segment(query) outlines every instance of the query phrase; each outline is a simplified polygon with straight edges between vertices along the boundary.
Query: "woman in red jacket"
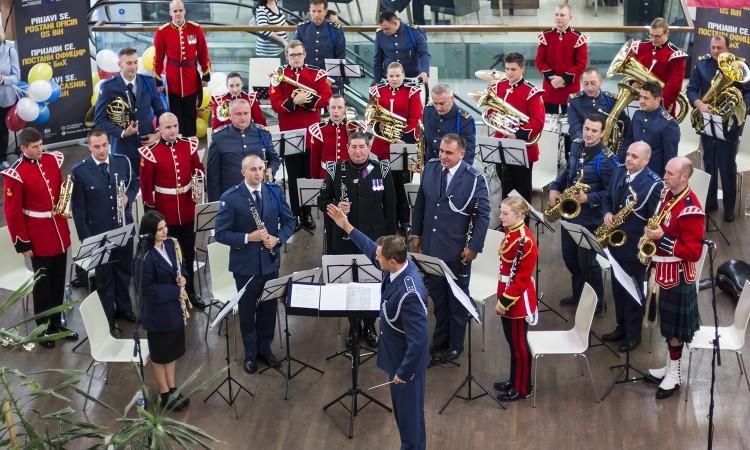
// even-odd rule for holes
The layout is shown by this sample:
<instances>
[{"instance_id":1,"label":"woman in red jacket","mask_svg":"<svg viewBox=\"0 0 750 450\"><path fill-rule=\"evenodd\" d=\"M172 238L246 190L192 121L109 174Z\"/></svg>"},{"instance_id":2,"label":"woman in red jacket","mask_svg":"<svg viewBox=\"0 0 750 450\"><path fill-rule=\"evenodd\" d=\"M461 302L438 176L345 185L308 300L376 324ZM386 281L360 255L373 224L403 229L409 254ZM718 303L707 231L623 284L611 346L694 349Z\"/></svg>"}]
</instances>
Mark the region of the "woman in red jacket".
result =
<instances>
[{"instance_id":1,"label":"woman in red jacket","mask_svg":"<svg viewBox=\"0 0 750 450\"><path fill-rule=\"evenodd\" d=\"M495 388L501 392L497 396L500 401L510 402L528 397L534 391L531 382L531 355L527 339L528 326L536 323L537 315L537 300L534 280L532 275L537 261L538 251L535 240L524 221L529 205L519 196L510 196L501 203L500 220L505 230L505 236L500 246L499 253L500 263L496 309L501 318L504 333L509 345L511 354L510 379L505 382L495 383Z\"/></svg>"}]
</instances>

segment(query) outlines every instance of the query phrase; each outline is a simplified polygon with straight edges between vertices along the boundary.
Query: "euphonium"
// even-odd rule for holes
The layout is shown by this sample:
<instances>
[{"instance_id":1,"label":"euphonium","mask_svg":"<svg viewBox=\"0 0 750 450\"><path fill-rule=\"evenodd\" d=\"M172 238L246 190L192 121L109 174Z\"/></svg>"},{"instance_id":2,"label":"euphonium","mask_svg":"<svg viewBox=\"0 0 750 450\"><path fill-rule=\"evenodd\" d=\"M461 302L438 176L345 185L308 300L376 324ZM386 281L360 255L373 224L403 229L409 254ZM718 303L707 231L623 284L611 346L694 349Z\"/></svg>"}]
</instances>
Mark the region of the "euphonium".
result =
<instances>
[{"instance_id":1,"label":"euphonium","mask_svg":"<svg viewBox=\"0 0 750 450\"><path fill-rule=\"evenodd\" d=\"M482 119L485 124L496 131L506 135L515 134L521 127L529 122L529 117L502 99L493 91L489 86L483 93L478 102L478 107L486 108L482 114ZM534 139L526 143L529 145L536 143L542 134L538 134Z\"/></svg>"},{"instance_id":2,"label":"euphonium","mask_svg":"<svg viewBox=\"0 0 750 450\"><path fill-rule=\"evenodd\" d=\"M62 216L68 219L72 217L71 206L71 202L74 185L71 175L68 175L65 181L61 184L58 202L53 209L52 214Z\"/></svg>"},{"instance_id":3,"label":"euphonium","mask_svg":"<svg viewBox=\"0 0 750 450\"><path fill-rule=\"evenodd\" d=\"M205 180L205 176L204 172L197 168L192 177L191 182L191 188L192 198L195 203L198 204L204 203Z\"/></svg>"},{"instance_id":4,"label":"euphonium","mask_svg":"<svg viewBox=\"0 0 750 450\"><path fill-rule=\"evenodd\" d=\"M615 247L619 247L625 244L627 240L627 236L625 232L619 229L629 215L633 210L638 201L637 195L631 186L627 186L630 192L630 197L626 202L625 206L615 214L612 219L612 225L608 226L604 223L596 229L594 234L598 242L603 249L608 246Z\"/></svg>"},{"instance_id":5,"label":"euphonium","mask_svg":"<svg viewBox=\"0 0 750 450\"><path fill-rule=\"evenodd\" d=\"M310 93L312 95L319 96L317 92L312 88L296 81L289 77L284 74L284 66L279 66L269 75L270 81L271 86L276 87L283 83L289 84L299 90Z\"/></svg>"},{"instance_id":6,"label":"euphonium","mask_svg":"<svg viewBox=\"0 0 750 450\"><path fill-rule=\"evenodd\" d=\"M583 164L581 160L581 168L579 177L575 183L563 191L555 204L548 207L544 210L544 214L548 221L553 222L563 218L569 220L577 217L580 213L581 209L581 205L574 197L580 192L587 193L591 187L583 182L584 173Z\"/></svg>"},{"instance_id":7,"label":"euphonium","mask_svg":"<svg viewBox=\"0 0 750 450\"><path fill-rule=\"evenodd\" d=\"M364 117L365 123L371 127L373 135L390 143L394 143L402 138L404 132L407 126L407 120L404 118L390 111L379 104L379 96L373 96L368 103L365 110Z\"/></svg>"},{"instance_id":8,"label":"euphonium","mask_svg":"<svg viewBox=\"0 0 750 450\"><path fill-rule=\"evenodd\" d=\"M744 59L727 52L719 55L717 59L719 70L714 77L708 90L701 100L710 107L713 113L720 115L728 130L734 126L743 124L747 113L747 105L745 105L742 93L737 87L731 85L735 83L747 83L750 79L750 71ZM701 112L696 107L691 114L691 124L698 134L704 133L704 122Z\"/></svg>"},{"instance_id":9,"label":"euphonium","mask_svg":"<svg viewBox=\"0 0 750 450\"><path fill-rule=\"evenodd\" d=\"M650 263L652 258L656 253L657 248L655 243L650 239L644 235L641 240L639 247L638 260L644 265L648 266ZM671 209L666 208L662 211L660 211L669 188L665 187L662 192L660 199L657 205L656 212L648 221L646 226L652 230L656 229L666 217L670 210Z\"/></svg>"},{"instance_id":10,"label":"euphonium","mask_svg":"<svg viewBox=\"0 0 750 450\"><path fill-rule=\"evenodd\" d=\"M625 82L617 83L619 88L615 103L609 113L605 112L600 109L599 112L603 113L607 116L602 138L602 143L616 153L621 146L624 139L625 130L625 126L623 121L619 119L621 113L631 102L639 97L639 91Z\"/></svg>"}]
</instances>

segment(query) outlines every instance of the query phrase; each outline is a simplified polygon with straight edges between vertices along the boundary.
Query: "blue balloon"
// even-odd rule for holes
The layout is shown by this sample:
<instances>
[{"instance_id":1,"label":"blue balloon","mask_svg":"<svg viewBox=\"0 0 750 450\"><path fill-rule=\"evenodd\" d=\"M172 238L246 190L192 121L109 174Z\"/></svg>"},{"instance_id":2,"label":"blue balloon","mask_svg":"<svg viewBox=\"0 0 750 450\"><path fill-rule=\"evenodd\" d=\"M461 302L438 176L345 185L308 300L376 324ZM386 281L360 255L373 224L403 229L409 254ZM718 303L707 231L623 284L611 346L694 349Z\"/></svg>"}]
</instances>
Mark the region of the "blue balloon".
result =
<instances>
[{"instance_id":1,"label":"blue balloon","mask_svg":"<svg viewBox=\"0 0 750 450\"><path fill-rule=\"evenodd\" d=\"M59 84L52 79L49 82L52 88L52 91L50 96L46 102L48 104L53 102L60 98L61 94L61 88Z\"/></svg>"},{"instance_id":2,"label":"blue balloon","mask_svg":"<svg viewBox=\"0 0 750 450\"><path fill-rule=\"evenodd\" d=\"M46 123L49 119L50 117L50 111L48 107L46 105L42 106L44 104L40 104L40 108L39 115L33 122L30 123L33 125L42 125Z\"/></svg>"},{"instance_id":3,"label":"blue balloon","mask_svg":"<svg viewBox=\"0 0 750 450\"><path fill-rule=\"evenodd\" d=\"M27 90L29 86L27 82L23 81L18 81L16 84L17 89L24 91L26 91Z\"/></svg>"}]
</instances>

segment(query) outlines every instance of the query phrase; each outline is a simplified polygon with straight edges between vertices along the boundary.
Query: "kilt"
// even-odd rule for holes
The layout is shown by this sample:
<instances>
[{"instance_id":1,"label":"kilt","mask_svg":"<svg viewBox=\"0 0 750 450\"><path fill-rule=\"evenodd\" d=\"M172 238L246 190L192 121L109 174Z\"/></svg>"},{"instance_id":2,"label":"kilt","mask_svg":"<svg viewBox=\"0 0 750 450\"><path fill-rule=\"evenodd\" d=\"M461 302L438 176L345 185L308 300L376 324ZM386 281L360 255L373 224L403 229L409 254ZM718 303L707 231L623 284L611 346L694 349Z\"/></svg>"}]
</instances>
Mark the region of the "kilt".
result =
<instances>
[{"instance_id":1,"label":"kilt","mask_svg":"<svg viewBox=\"0 0 750 450\"><path fill-rule=\"evenodd\" d=\"M680 274L680 283L675 287L668 289L661 288L659 292L659 317L661 334L667 339L675 338L683 342L691 342L694 334L700 327L700 319L696 287L694 283L685 283L684 277Z\"/></svg>"}]
</instances>

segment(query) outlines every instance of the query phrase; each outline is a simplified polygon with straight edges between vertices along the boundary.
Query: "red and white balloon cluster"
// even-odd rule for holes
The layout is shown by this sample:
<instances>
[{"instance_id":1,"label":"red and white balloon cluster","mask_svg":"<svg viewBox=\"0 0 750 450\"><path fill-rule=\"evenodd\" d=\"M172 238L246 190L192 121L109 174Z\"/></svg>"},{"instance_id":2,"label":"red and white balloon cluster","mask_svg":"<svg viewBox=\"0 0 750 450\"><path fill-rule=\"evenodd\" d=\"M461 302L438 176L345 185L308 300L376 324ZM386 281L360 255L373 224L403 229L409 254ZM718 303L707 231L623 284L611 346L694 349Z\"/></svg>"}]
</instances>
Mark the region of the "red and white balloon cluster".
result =
<instances>
[{"instance_id":1,"label":"red and white balloon cluster","mask_svg":"<svg viewBox=\"0 0 750 450\"><path fill-rule=\"evenodd\" d=\"M46 63L36 63L30 70L26 81L19 81L15 87L19 100L9 111L5 119L7 128L12 131L18 131L24 128L27 123L34 125L43 125L49 120L50 116L49 104L61 97L61 87L52 77L53 71L51 66Z\"/></svg>"}]
</instances>

